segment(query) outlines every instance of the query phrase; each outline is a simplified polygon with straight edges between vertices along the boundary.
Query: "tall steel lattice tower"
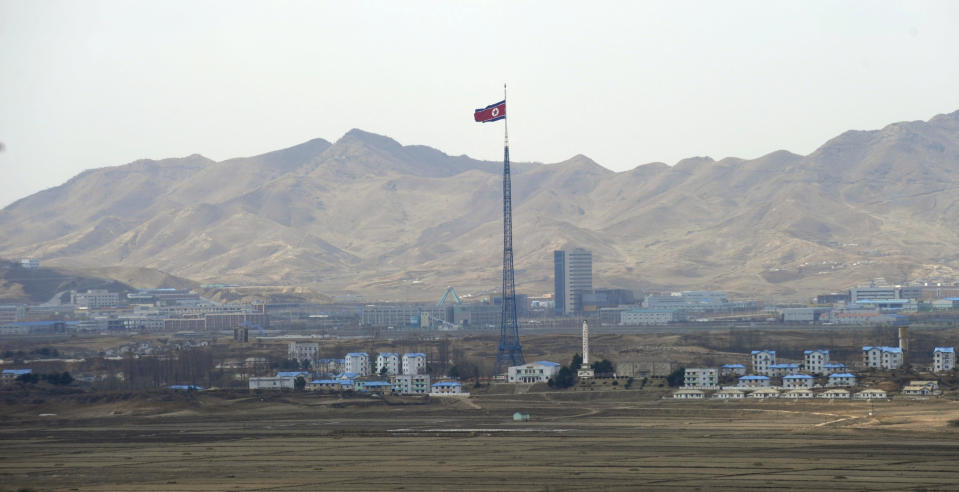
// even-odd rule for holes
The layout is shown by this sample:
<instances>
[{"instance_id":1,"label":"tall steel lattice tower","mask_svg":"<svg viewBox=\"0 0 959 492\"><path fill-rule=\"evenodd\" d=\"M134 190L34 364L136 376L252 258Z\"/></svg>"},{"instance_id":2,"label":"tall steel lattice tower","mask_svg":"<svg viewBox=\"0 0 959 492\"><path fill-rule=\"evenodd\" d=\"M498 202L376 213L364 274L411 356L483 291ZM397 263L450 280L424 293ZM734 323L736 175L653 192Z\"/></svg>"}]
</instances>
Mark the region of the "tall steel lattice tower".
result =
<instances>
[{"instance_id":1,"label":"tall steel lattice tower","mask_svg":"<svg viewBox=\"0 0 959 492\"><path fill-rule=\"evenodd\" d=\"M502 295L501 333L495 368L495 375L504 372L510 366L520 365L525 363L521 345L519 340L514 275L512 236L511 185L509 158L508 126L504 117L504 160L503 183L503 207L504 221L503 250ZM504 104L506 88L504 84Z\"/></svg>"}]
</instances>

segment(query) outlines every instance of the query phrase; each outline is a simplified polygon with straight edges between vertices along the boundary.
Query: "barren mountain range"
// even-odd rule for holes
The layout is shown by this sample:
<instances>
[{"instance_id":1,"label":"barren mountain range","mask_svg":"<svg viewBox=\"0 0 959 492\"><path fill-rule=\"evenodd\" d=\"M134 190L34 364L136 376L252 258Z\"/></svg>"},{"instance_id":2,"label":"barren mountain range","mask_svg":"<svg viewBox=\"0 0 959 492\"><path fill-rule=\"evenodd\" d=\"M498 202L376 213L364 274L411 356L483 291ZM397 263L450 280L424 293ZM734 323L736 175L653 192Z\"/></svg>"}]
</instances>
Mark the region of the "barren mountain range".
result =
<instances>
[{"instance_id":1,"label":"barren mountain range","mask_svg":"<svg viewBox=\"0 0 959 492\"><path fill-rule=\"evenodd\" d=\"M89 170L56 187L26 197L0 211L0 258L39 258L44 264L74 267L148 267L196 281L308 287L327 294L352 292L370 299L416 300L438 298L449 284L462 293L495 292L500 283L502 248L502 164L449 155L425 146L404 146L389 138L353 129L333 144L321 139L257 156L216 162L199 155ZM518 292L533 294L552 292L552 250L576 245L594 251L594 286L619 286L637 289L721 289L746 296L803 298L818 292L837 290L880 277L897 284L919 280L954 281L959 270L959 111L923 121L895 123L874 131L847 131L805 157L780 150L753 160L690 158L671 166L654 162L617 174L581 155L556 164L512 163L515 265Z\"/></svg>"}]
</instances>

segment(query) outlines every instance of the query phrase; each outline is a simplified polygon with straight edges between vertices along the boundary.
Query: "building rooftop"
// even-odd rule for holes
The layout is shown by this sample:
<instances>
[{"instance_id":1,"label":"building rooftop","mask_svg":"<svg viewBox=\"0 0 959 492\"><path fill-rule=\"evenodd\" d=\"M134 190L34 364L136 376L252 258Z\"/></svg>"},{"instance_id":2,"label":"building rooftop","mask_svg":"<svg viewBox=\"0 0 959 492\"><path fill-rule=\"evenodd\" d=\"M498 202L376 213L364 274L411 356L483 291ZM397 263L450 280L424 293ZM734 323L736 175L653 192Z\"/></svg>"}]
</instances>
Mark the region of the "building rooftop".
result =
<instances>
[{"instance_id":1,"label":"building rooftop","mask_svg":"<svg viewBox=\"0 0 959 492\"><path fill-rule=\"evenodd\" d=\"M8 374L21 375L28 374L32 373L32 369L4 369L1 374Z\"/></svg>"},{"instance_id":2,"label":"building rooftop","mask_svg":"<svg viewBox=\"0 0 959 492\"><path fill-rule=\"evenodd\" d=\"M553 362L549 361L536 361L531 364L545 365L543 366L553 367L557 367L561 365L558 363Z\"/></svg>"},{"instance_id":3,"label":"building rooftop","mask_svg":"<svg viewBox=\"0 0 959 492\"><path fill-rule=\"evenodd\" d=\"M809 375L801 374L790 374L792 375L788 375L784 376L784 379L813 379L813 376Z\"/></svg>"},{"instance_id":4,"label":"building rooftop","mask_svg":"<svg viewBox=\"0 0 959 492\"><path fill-rule=\"evenodd\" d=\"M354 353L349 353L348 352L347 357L360 357L360 356L364 357L368 357L368 355L367 353L359 352L352 352Z\"/></svg>"},{"instance_id":5,"label":"building rooftop","mask_svg":"<svg viewBox=\"0 0 959 492\"><path fill-rule=\"evenodd\" d=\"M377 387L392 386L392 384L388 382L382 381L370 381L368 382L364 382L363 385L365 387Z\"/></svg>"},{"instance_id":6,"label":"building rooftop","mask_svg":"<svg viewBox=\"0 0 959 492\"><path fill-rule=\"evenodd\" d=\"M770 378L766 376L754 375L748 375L746 376L742 376L737 379L742 380L769 380Z\"/></svg>"},{"instance_id":7,"label":"building rooftop","mask_svg":"<svg viewBox=\"0 0 959 492\"><path fill-rule=\"evenodd\" d=\"M935 346L934 351L935 352L954 353L954 347L936 347Z\"/></svg>"},{"instance_id":8,"label":"building rooftop","mask_svg":"<svg viewBox=\"0 0 959 492\"><path fill-rule=\"evenodd\" d=\"M394 356L398 357L398 354L396 353L380 353L379 356L384 357Z\"/></svg>"},{"instance_id":9,"label":"building rooftop","mask_svg":"<svg viewBox=\"0 0 959 492\"><path fill-rule=\"evenodd\" d=\"M768 353L775 354L776 352L772 350L754 350L750 352L752 353L750 354L754 355L765 352Z\"/></svg>"},{"instance_id":10,"label":"building rooftop","mask_svg":"<svg viewBox=\"0 0 959 492\"><path fill-rule=\"evenodd\" d=\"M769 365L770 370L771 369L783 369L798 368L800 365L797 363L776 363L778 364L773 364Z\"/></svg>"},{"instance_id":11,"label":"building rooftop","mask_svg":"<svg viewBox=\"0 0 959 492\"><path fill-rule=\"evenodd\" d=\"M192 390L201 391L205 388L195 385L170 385L166 388L174 390Z\"/></svg>"},{"instance_id":12,"label":"building rooftop","mask_svg":"<svg viewBox=\"0 0 959 492\"><path fill-rule=\"evenodd\" d=\"M431 385L433 387L462 387L461 383L457 382L451 382L448 381L444 382L438 382Z\"/></svg>"},{"instance_id":13,"label":"building rooftop","mask_svg":"<svg viewBox=\"0 0 959 492\"><path fill-rule=\"evenodd\" d=\"M276 373L276 377L291 377L308 376L312 375L308 372L302 371L281 371Z\"/></svg>"},{"instance_id":14,"label":"building rooftop","mask_svg":"<svg viewBox=\"0 0 959 492\"><path fill-rule=\"evenodd\" d=\"M804 350L804 355L806 355L814 353L819 352L827 354L829 353L829 350L819 349L815 349L817 350Z\"/></svg>"},{"instance_id":15,"label":"building rooftop","mask_svg":"<svg viewBox=\"0 0 959 492\"><path fill-rule=\"evenodd\" d=\"M831 374L827 377L832 378L855 378L856 376L852 374L848 373L840 373L836 374Z\"/></svg>"},{"instance_id":16,"label":"building rooftop","mask_svg":"<svg viewBox=\"0 0 959 492\"><path fill-rule=\"evenodd\" d=\"M405 357L421 357L425 358L427 356L423 353L406 353L402 356Z\"/></svg>"},{"instance_id":17,"label":"building rooftop","mask_svg":"<svg viewBox=\"0 0 959 492\"><path fill-rule=\"evenodd\" d=\"M725 364L720 367L724 368L745 368L745 365L741 364Z\"/></svg>"},{"instance_id":18,"label":"building rooftop","mask_svg":"<svg viewBox=\"0 0 959 492\"><path fill-rule=\"evenodd\" d=\"M863 346L862 351L868 351L874 349L878 349L882 352L895 353L902 353L902 349L898 347L878 346Z\"/></svg>"}]
</instances>

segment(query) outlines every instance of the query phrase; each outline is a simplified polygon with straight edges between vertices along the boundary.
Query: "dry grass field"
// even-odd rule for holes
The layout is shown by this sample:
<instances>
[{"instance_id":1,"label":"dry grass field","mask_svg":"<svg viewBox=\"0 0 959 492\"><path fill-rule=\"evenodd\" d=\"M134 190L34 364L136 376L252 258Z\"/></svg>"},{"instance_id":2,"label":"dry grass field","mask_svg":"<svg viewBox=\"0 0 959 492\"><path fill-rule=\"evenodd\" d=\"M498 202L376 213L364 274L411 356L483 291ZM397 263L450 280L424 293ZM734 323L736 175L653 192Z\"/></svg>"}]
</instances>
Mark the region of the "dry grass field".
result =
<instances>
[{"instance_id":1,"label":"dry grass field","mask_svg":"<svg viewBox=\"0 0 959 492\"><path fill-rule=\"evenodd\" d=\"M684 402L661 400L655 392L622 391L578 393L549 392L520 394L493 391L467 400L344 398L311 394L174 393L50 396L0 406L0 490L457 490L605 490L646 489L701 490L785 488L815 490L959 490L959 404L951 400L860 402ZM512 413L518 410L532 414L529 422L513 422Z\"/></svg>"}]
</instances>

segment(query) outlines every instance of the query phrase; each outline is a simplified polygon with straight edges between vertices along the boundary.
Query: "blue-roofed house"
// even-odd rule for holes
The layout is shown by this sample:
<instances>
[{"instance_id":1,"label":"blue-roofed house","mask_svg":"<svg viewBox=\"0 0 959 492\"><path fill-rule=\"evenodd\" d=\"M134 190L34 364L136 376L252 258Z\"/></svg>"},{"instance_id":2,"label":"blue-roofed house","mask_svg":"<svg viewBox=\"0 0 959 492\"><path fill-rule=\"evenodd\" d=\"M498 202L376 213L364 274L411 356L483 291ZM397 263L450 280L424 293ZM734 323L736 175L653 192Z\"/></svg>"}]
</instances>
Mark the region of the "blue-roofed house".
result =
<instances>
[{"instance_id":1,"label":"blue-roofed house","mask_svg":"<svg viewBox=\"0 0 959 492\"><path fill-rule=\"evenodd\" d=\"M769 376L769 366L776 363L776 352L772 350L755 350L751 352L752 364L752 372L755 374Z\"/></svg>"},{"instance_id":2,"label":"blue-roofed house","mask_svg":"<svg viewBox=\"0 0 959 492\"><path fill-rule=\"evenodd\" d=\"M956 366L956 357L954 347L935 347L933 353L933 363L932 370L935 372L939 372L952 371Z\"/></svg>"},{"instance_id":3,"label":"blue-roofed house","mask_svg":"<svg viewBox=\"0 0 959 492\"><path fill-rule=\"evenodd\" d=\"M803 367L804 371L813 374L825 374L824 365L830 362L829 350L821 349L816 349L814 350L805 350L803 354Z\"/></svg>"},{"instance_id":4,"label":"blue-roofed house","mask_svg":"<svg viewBox=\"0 0 959 492\"><path fill-rule=\"evenodd\" d=\"M770 386L770 379L768 376L758 375L747 375L739 378L738 379L737 387L743 387L762 388Z\"/></svg>"},{"instance_id":5,"label":"blue-roofed house","mask_svg":"<svg viewBox=\"0 0 959 492\"><path fill-rule=\"evenodd\" d=\"M371 371L369 357L367 353L363 352L346 353L345 362L345 372L352 372L364 376L369 375Z\"/></svg>"},{"instance_id":6,"label":"blue-roofed house","mask_svg":"<svg viewBox=\"0 0 959 492\"><path fill-rule=\"evenodd\" d=\"M885 369L898 369L902 367L903 363L903 356L902 349L898 347L876 346L863 346L863 362L866 367Z\"/></svg>"},{"instance_id":7,"label":"blue-roofed house","mask_svg":"<svg viewBox=\"0 0 959 492\"><path fill-rule=\"evenodd\" d=\"M359 385L358 390L362 392L388 394L394 391L393 385L387 381L361 381L354 383L354 389L358 383Z\"/></svg>"},{"instance_id":8,"label":"blue-roofed house","mask_svg":"<svg viewBox=\"0 0 959 492\"><path fill-rule=\"evenodd\" d=\"M317 380L313 380L307 383L306 389L309 391L353 391L353 380L321 379Z\"/></svg>"},{"instance_id":9,"label":"blue-roofed house","mask_svg":"<svg viewBox=\"0 0 959 492\"><path fill-rule=\"evenodd\" d=\"M401 360L399 354L395 353L381 353L377 355L376 364L376 375L383 375L392 376L400 374L401 369Z\"/></svg>"},{"instance_id":10,"label":"blue-roofed house","mask_svg":"<svg viewBox=\"0 0 959 492\"><path fill-rule=\"evenodd\" d=\"M405 353L402 357L401 366L402 374L407 375L414 375L423 374L426 370L427 359L425 353Z\"/></svg>"},{"instance_id":11,"label":"blue-roofed house","mask_svg":"<svg viewBox=\"0 0 959 492\"><path fill-rule=\"evenodd\" d=\"M746 374L746 369L745 365L741 364L725 364L720 367L720 375L722 376L731 375L742 376Z\"/></svg>"},{"instance_id":12,"label":"blue-roofed house","mask_svg":"<svg viewBox=\"0 0 959 492\"><path fill-rule=\"evenodd\" d=\"M768 376L780 377L789 374L794 374L800 372L800 364L794 363L778 363L769 365L767 371Z\"/></svg>"},{"instance_id":13,"label":"blue-roofed house","mask_svg":"<svg viewBox=\"0 0 959 492\"><path fill-rule=\"evenodd\" d=\"M463 394L461 383L452 381L444 381L431 384L431 394L441 395L448 394Z\"/></svg>"},{"instance_id":14,"label":"blue-roofed house","mask_svg":"<svg viewBox=\"0 0 959 492\"><path fill-rule=\"evenodd\" d=\"M783 377L783 388L790 389L807 389L813 387L814 377L806 374L791 374Z\"/></svg>"},{"instance_id":15,"label":"blue-roofed house","mask_svg":"<svg viewBox=\"0 0 959 492\"><path fill-rule=\"evenodd\" d=\"M831 387L842 386L856 386L856 376L850 373L839 373L837 374L830 374L827 379L827 386Z\"/></svg>"},{"instance_id":16,"label":"blue-roofed house","mask_svg":"<svg viewBox=\"0 0 959 492\"><path fill-rule=\"evenodd\" d=\"M0 382L7 383L15 381L17 377L23 375L32 373L32 369L4 369L0 375Z\"/></svg>"},{"instance_id":17,"label":"blue-roofed house","mask_svg":"<svg viewBox=\"0 0 959 492\"><path fill-rule=\"evenodd\" d=\"M203 391L204 389L203 387L195 385L167 385L167 389L178 391Z\"/></svg>"},{"instance_id":18,"label":"blue-roofed house","mask_svg":"<svg viewBox=\"0 0 959 492\"><path fill-rule=\"evenodd\" d=\"M517 366L512 366L508 368L507 381L510 383L534 383L547 382L559 372L561 366L557 363L549 361L538 361Z\"/></svg>"},{"instance_id":19,"label":"blue-roofed house","mask_svg":"<svg viewBox=\"0 0 959 492\"><path fill-rule=\"evenodd\" d=\"M847 372L847 367L845 364L841 363L830 362L823 365L824 374L831 374Z\"/></svg>"}]
</instances>

